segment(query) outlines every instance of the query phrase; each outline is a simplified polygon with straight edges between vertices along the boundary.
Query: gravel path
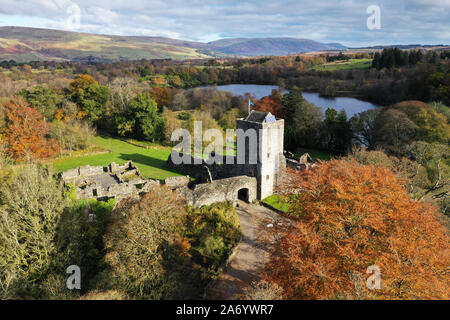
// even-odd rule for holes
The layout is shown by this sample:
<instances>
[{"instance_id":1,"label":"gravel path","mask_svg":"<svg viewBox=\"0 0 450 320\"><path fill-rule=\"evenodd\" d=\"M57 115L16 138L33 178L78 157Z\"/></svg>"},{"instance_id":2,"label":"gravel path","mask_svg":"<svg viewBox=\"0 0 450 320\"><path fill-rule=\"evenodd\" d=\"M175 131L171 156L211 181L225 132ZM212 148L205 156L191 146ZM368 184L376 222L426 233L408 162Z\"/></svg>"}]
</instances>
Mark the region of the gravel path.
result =
<instances>
[{"instance_id":1,"label":"gravel path","mask_svg":"<svg viewBox=\"0 0 450 320\"><path fill-rule=\"evenodd\" d=\"M270 253L275 243L274 236L274 229L278 229L289 224L289 220L283 217L271 210L261 206L253 204L248 204L240 201L237 210L240 219L242 232L243 237L228 265L222 274L207 293L206 298L212 300L226 299L233 300L242 298L244 290L251 282L259 280L262 271L270 256Z\"/></svg>"}]
</instances>

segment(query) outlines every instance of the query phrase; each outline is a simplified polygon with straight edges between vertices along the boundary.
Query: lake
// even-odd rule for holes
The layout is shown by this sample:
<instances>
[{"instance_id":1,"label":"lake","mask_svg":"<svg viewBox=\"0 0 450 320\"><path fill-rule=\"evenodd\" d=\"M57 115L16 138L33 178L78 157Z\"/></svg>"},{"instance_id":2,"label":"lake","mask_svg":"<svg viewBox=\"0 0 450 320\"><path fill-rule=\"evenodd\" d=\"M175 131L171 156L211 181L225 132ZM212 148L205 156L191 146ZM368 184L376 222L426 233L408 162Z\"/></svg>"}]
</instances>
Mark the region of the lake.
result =
<instances>
[{"instance_id":1,"label":"lake","mask_svg":"<svg viewBox=\"0 0 450 320\"><path fill-rule=\"evenodd\" d=\"M343 109L346 111L348 118L352 117L355 114L368 110L380 107L381 106L351 97L342 97L328 98L320 97L318 93L314 92L303 92L303 97L309 102L321 107L324 113L327 108L333 108L339 111ZM220 90L232 92L235 95L244 95L248 92L257 99L261 99L262 97L270 95L273 89L278 89L278 86L268 85L242 84L229 84L231 85L211 86L204 86L199 88L207 88L214 87Z\"/></svg>"}]
</instances>

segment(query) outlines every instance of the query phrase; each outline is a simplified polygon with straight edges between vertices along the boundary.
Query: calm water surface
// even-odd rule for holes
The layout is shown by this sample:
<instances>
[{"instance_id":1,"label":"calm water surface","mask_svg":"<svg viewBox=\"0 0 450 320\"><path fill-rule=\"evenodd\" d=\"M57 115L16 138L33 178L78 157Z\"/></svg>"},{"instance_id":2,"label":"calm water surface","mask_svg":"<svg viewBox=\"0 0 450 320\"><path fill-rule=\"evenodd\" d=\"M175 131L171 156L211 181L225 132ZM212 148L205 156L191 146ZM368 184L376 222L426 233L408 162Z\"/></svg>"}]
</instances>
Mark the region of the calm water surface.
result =
<instances>
[{"instance_id":1,"label":"calm water surface","mask_svg":"<svg viewBox=\"0 0 450 320\"><path fill-rule=\"evenodd\" d=\"M303 97L308 101L322 108L323 112L328 108L333 108L339 111L344 108L349 118L355 114L368 110L381 107L375 104L350 97L342 97L328 98L320 97L318 93L312 92L303 92ZM249 93L257 99L261 99L262 97L270 95L273 89L278 89L278 86L268 85L242 84L232 84L228 85L216 86L217 90L229 91L236 95L242 95ZM214 86L199 87L204 88L214 87Z\"/></svg>"}]
</instances>

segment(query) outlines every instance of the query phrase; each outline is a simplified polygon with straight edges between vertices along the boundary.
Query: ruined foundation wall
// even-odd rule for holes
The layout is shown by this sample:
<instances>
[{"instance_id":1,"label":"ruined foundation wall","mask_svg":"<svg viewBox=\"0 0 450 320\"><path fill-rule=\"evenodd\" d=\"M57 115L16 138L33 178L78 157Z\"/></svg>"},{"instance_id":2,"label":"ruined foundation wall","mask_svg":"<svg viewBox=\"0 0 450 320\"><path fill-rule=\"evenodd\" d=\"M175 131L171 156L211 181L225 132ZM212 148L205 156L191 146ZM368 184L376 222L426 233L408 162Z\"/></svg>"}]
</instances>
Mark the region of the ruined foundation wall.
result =
<instances>
[{"instance_id":1,"label":"ruined foundation wall","mask_svg":"<svg viewBox=\"0 0 450 320\"><path fill-rule=\"evenodd\" d=\"M147 180L143 178L138 169L130 160L122 166L115 163L110 163L105 169L101 166L83 166L73 169L61 173L61 177L65 184L70 183L75 185L75 191L78 199L90 199L94 198L98 200L106 200L114 198L119 201L126 198L136 198L141 194L149 191L156 186L160 186L160 182L156 180Z\"/></svg>"}]
</instances>

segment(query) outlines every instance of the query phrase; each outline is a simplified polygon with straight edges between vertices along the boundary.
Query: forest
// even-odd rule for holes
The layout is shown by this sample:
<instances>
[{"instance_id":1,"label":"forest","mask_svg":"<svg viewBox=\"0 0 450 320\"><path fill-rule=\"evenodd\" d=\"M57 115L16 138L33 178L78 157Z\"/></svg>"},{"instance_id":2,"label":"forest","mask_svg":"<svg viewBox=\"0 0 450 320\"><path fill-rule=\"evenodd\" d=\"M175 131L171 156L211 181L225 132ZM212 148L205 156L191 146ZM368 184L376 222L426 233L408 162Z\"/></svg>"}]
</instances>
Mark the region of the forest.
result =
<instances>
[{"instance_id":1,"label":"forest","mask_svg":"<svg viewBox=\"0 0 450 320\"><path fill-rule=\"evenodd\" d=\"M280 236L280 252L273 254L265 275L268 286L249 293L250 298L266 291L270 299L275 291L287 299L353 298L370 299L447 298L445 271L449 260L450 112L450 51L393 49L367 53L303 55L251 58L222 58L202 60L146 60L109 63L44 62L17 63L13 60L0 63L0 298L71 299L201 299L207 285L220 274L222 265L240 238L240 226L236 211L228 202L197 209L186 206L171 190L163 187L138 199L118 203L77 200L72 189L62 185L58 177L57 162L91 157L112 152L99 143L100 139L110 139L163 153L172 147L171 134L177 127L192 131L194 121L201 120L204 128L234 129L236 119L246 116L249 98L255 110L268 111L285 121L285 149L298 157L306 149L324 152L332 158L309 172L296 172L279 192L286 205L286 213L294 222L294 227ZM302 91L315 91L326 97L344 95L357 97L384 106L348 117L345 111L325 110L303 99ZM375 295L360 287L362 262L390 266L385 289ZM234 83L278 85L279 89L260 99L197 86ZM65 269L68 264L83 265L83 291L70 293L65 287ZM315 66L353 59L371 59L372 63L366 68L325 71L314 70ZM149 169L149 178L162 178ZM97 219L88 222L92 212Z\"/></svg>"}]
</instances>

